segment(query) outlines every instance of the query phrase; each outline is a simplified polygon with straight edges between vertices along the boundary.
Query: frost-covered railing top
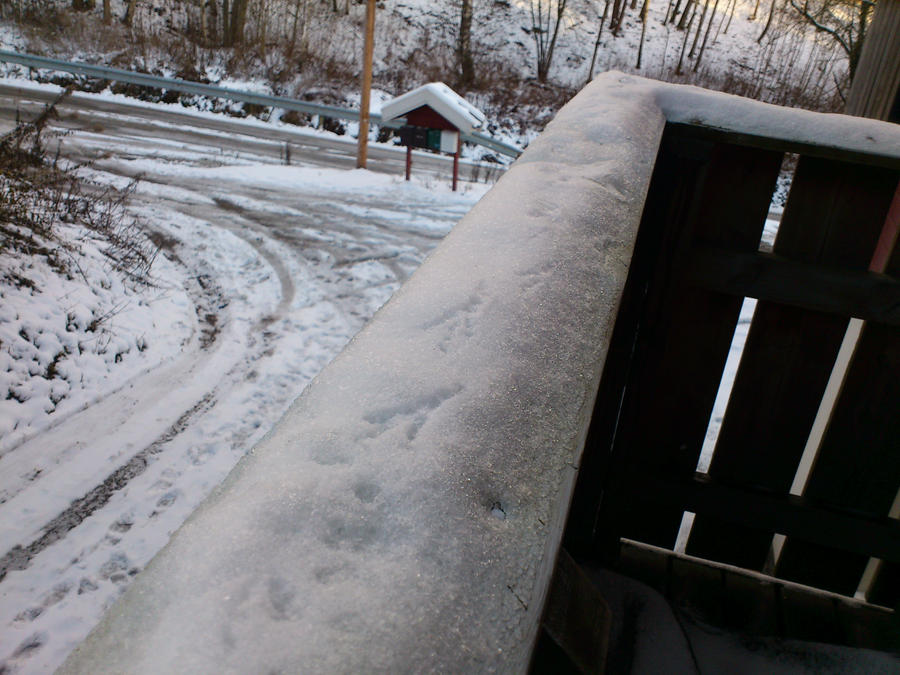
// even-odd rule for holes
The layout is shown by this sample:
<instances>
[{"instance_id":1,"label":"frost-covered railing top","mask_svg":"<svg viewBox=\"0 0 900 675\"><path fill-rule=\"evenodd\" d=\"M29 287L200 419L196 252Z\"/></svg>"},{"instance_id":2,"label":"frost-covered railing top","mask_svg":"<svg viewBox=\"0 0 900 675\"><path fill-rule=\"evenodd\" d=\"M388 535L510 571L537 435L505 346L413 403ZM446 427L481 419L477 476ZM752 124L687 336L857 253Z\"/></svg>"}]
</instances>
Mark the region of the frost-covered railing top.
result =
<instances>
[{"instance_id":1,"label":"frost-covered railing top","mask_svg":"<svg viewBox=\"0 0 900 675\"><path fill-rule=\"evenodd\" d=\"M608 73L579 94L334 362L325 369L278 424L171 540L63 667L61 672L523 672L530 660L594 401L661 137L667 121L758 137L900 159L900 138L889 125L777 108L732 97Z\"/></svg>"}]
</instances>

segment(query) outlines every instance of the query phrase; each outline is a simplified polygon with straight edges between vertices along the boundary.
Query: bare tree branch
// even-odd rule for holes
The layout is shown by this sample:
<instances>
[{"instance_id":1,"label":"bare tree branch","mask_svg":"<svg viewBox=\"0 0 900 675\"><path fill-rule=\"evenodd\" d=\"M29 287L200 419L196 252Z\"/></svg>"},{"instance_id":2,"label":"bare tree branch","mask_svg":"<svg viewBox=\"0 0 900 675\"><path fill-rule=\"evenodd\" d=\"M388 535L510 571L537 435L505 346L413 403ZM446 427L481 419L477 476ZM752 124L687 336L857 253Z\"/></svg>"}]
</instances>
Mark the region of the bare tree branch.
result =
<instances>
[{"instance_id":1,"label":"bare tree branch","mask_svg":"<svg viewBox=\"0 0 900 675\"><path fill-rule=\"evenodd\" d=\"M823 32L832 36L849 56L851 54L852 48L839 33L838 31L819 22L808 10L808 1L802 8L793 0L789 0L791 6L819 32Z\"/></svg>"}]
</instances>

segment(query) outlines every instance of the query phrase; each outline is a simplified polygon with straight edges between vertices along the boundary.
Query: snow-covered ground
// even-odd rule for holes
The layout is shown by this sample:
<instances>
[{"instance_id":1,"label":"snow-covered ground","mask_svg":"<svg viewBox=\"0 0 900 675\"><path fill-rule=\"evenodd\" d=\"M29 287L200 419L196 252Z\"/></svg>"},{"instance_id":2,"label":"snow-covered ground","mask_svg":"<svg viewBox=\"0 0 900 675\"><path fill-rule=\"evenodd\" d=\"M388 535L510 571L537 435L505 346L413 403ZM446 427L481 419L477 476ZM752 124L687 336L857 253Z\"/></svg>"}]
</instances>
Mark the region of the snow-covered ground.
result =
<instances>
[{"instance_id":1,"label":"snow-covered ground","mask_svg":"<svg viewBox=\"0 0 900 675\"><path fill-rule=\"evenodd\" d=\"M136 172L143 175L130 208L148 225L161 249L152 274L153 287L143 289L126 284L106 265L95 244L85 241L75 261L84 274L68 280L38 266L30 270L39 290L4 286L0 313L0 390L14 393L0 402L0 635L0 671L41 674L55 668L175 530L248 449L265 434L304 387L365 323L489 186L466 182L458 195L431 175L406 184L401 177L368 172L280 165L269 155L211 153L203 144L136 142L124 148L98 130L73 132L62 143L95 157L86 178L123 187ZM69 237L84 235L70 225Z\"/></svg>"}]
</instances>

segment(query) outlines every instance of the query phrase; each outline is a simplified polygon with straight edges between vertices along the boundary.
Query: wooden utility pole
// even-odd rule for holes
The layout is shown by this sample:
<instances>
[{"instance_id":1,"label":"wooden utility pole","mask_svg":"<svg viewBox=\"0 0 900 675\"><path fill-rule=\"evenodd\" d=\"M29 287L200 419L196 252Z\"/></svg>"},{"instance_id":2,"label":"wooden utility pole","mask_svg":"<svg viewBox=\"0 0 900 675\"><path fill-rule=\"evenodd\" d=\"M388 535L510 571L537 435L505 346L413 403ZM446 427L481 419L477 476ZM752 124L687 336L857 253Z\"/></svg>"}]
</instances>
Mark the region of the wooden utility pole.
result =
<instances>
[{"instance_id":1,"label":"wooden utility pole","mask_svg":"<svg viewBox=\"0 0 900 675\"><path fill-rule=\"evenodd\" d=\"M372 77L374 42L375 8L375 0L367 0L365 41L362 77L362 87L358 144L357 168L366 168L367 158L367 145L369 126L369 112Z\"/></svg>"},{"instance_id":2,"label":"wooden utility pole","mask_svg":"<svg viewBox=\"0 0 900 675\"><path fill-rule=\"evenodd\" d=\"M849 114L896 122L900 122L900 0L880 0L876 3L874 15L863 44L862 51L847 101L845 112Z\"/></svg>"}]
</instances>

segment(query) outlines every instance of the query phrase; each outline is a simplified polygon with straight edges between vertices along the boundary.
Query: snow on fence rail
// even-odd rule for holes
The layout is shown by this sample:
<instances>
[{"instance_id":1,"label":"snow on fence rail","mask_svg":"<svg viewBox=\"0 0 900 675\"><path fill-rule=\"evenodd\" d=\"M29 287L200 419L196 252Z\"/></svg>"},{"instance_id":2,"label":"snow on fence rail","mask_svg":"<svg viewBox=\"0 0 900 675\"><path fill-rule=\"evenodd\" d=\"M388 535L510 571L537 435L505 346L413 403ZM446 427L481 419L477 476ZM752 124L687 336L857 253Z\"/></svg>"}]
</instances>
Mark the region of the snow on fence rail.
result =
<instances>
[{"instance_id":1,"label":"snow on fence rail","mask_svg":"<svg viewBox=\"0 0 900 675\"><path fill-rule=\"evenodd\" d=\"M115 672L526 672L538 634L600 381L664 129L680 123L762 143L789 141L792 148L841 146L846 156L896 164L900 154L900 134L884 124L778 108L733 97L609 72L573 100L342 353L331 363L201 508L180 529L60 670L64 673Z\"/></svg>"},{"instance_id":2,"label":"snow on fence rail","mask_svg":"<svg viewBox=\"0 0 900 675\"><path fill-rule=\"evenodd\" d=\"M227 99L265 106L275 107L325 117L359 121L359 110L308 102L286 97L269 95L226 88L175 78L168 78L103 66L59 60L40 56L0 50L0 61L22 65L31 68L54 70L143 86L170 90L210 97ZM464 141L486 147L501 154L514 158L521 154L521 149L477 132L461 135ZM381 121L380 114L374 113L370 115L370 122L386 127L396 128L402 125L402 120Z\"/></svg>"}]
</instances>

